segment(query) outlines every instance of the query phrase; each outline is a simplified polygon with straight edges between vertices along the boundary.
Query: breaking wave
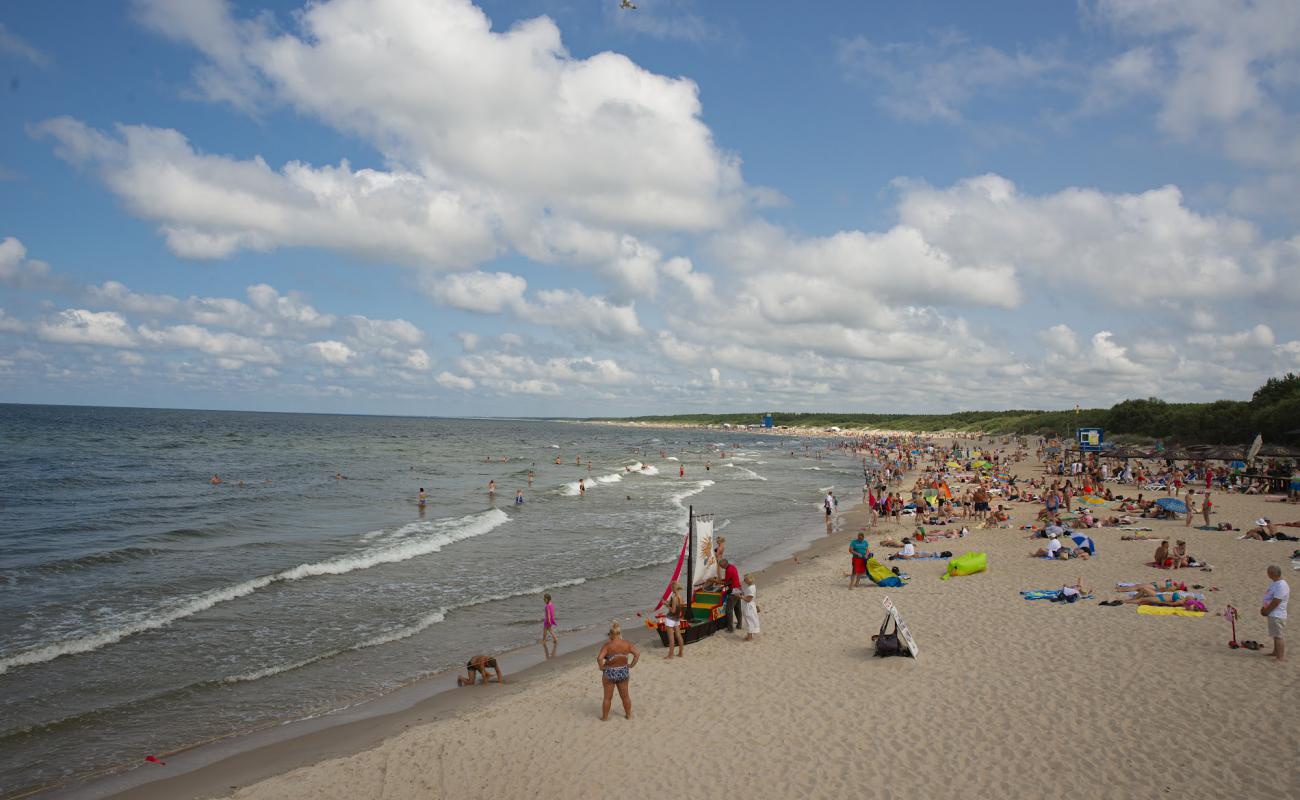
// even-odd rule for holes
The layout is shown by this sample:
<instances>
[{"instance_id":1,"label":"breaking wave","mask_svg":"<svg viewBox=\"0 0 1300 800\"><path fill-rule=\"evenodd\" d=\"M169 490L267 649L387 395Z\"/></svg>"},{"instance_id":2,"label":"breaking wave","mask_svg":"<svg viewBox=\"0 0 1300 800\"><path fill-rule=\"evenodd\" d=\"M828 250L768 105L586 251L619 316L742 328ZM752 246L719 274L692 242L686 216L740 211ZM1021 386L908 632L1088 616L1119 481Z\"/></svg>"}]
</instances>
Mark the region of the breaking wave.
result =
<instances>
[{"instance_id":1,"label":"breaking wave","mask_svg":"<svg viewBox=\"0 0 1300 800\"><path fill-rule=\"evenodd\" d=\"M290 582L317 576L338 575L390 563L395 563L438 552L444 547L455 542L485 534L509 521L509 516L498 508L481 513L455 519L416 523L429 526L434 530L429 535L372 548L322 561L304 564L274 574L262 576L188 597L179 598L136 615L124 624L90 634L34 647L0 659L0 676L14 667L38 664L63 656L90 652L114 644L134 635L163 627L226 602L246 596L275 583Z\"/></svg>"}]
</instances>

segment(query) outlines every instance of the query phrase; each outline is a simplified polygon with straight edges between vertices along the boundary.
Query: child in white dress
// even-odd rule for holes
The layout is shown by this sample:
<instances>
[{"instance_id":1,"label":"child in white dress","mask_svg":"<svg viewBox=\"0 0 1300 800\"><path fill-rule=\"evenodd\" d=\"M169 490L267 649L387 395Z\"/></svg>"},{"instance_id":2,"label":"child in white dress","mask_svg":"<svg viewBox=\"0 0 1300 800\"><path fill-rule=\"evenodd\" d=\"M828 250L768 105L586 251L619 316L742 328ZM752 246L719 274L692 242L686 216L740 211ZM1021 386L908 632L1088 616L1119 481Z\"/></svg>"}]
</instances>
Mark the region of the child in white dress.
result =
<instances>
[{"instance_id":1,"label":"child in white dress","mask_svg":"<svg viewBox=\"0 0 1300 800\"><path fill-rule=\"evenodd\" d=\"M746 574L743 580L744 586L742 590L742 604L741 609L745 628L747 633L744 641L752 641L754 634L760 633L760 621L758 607L756 603L756 588L752 574Z\"/></svg>"}]
</instances>

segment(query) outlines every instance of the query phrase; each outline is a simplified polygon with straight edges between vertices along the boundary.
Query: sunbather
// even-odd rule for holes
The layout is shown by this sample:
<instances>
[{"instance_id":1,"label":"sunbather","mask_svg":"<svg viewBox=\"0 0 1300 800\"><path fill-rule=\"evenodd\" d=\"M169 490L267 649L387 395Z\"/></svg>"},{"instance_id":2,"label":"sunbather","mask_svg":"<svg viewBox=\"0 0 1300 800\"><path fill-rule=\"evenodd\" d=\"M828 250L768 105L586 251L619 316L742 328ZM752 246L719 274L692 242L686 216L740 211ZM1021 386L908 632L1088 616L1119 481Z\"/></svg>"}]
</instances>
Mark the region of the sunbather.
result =
<instances>
[{"instance_id":1,"label":"sunbather","mask_svg":"<svg viewBox=\"0 0 1300 800\"><path fill-rule=\"evenodd\" d=\"M1052 533L1047 535L1049 540L1046 547L1038 549L1031 554L1031 557L1040 558L1057 558L1062 549L1062 546L1056 533Z\"/></svg>"},{"instance_id":2,"label":"sunbather","mask_svg":"<svg viewBox=\"0 0 1300 800\"><path fill-rule=\"evenodd\" d=\"M1265 518L1261 518L1256 520L1257 527L1244 531L1245 537L1252 539L1263 541L1286 540L1297 540L1297 537L1290 536L1277 530L1275 524Z\"/></svg>"},{"instance_id":3,"label":"sunbather","mask_svg":"<svg viewBox=\"0 0 1300 800\"><path fill-rule=\"evenodd\" d=\"M1154 589L1143 585L1130 590L1129 594L1135 591L1136 595L1123 598L1119 601L1126 604L1170 606L1182 606L1185 598L1181 592L1158 592Z\"/></svg>"},{"instance_id":4,"label":"sunbather","mask_svg":"<svg viewBox=\"0 0 1300 800\"><path fill-rule=\"evenodd\" d=\"M1127 592L1140 591L1144 589L1150 592L1161 592L1184 591L1188 590L1185 582L1181 582L1170 579L1166 580L1140 583L1120 583L1116 584L1115 591Z\"/></svg>"},{"instance_id":5,"label":"sunbather","mask_svg":"<svg viewBox=\"0 0 1300 800\"><path fill-rule=\"evenodd\" d=\"M1083 586L1081 576L1072 584L1067 584L1062 586L1056 598L1052 602L1066 602L1071 603L1075 602L1082 597L1090 595L1092 590Z\"/></svg>"}]
</instances>

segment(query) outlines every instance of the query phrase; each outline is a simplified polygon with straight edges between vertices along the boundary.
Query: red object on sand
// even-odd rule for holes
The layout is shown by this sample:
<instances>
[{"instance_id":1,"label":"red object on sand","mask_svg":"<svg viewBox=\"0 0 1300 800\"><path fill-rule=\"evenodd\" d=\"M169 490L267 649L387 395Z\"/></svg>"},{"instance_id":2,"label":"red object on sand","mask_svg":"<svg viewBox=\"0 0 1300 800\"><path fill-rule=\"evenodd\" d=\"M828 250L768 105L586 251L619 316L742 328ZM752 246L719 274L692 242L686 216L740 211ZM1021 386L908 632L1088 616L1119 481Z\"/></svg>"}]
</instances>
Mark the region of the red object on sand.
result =
<instances>
[{"instance_id":1,"label":"red object on sand","mask_svg":"<svg viewBox=\"0 0 1300 800\"><path fill-rule=\"evenodd\" d=\"M147 755L144 760L147 762L154 763L160 765L165 765L166 762L159 760L156 756L152 755Z\"/></svg>"},{"instance_id":2,"label":"red object on sand","mask_svg":"<svg viewBox=\"0 0 1300 800\"><path fill-rule=\"evenodd\" d=\"M1236 639L1235 632L1235 620L1237 615L1237 611L1234 606L1229 605L1225 610L1224 614L1230 621L1232 628L1232 637L1228 645L1230 648L1235 649L1239 648L1240 646Z\"/></svg>"}]
</instances>

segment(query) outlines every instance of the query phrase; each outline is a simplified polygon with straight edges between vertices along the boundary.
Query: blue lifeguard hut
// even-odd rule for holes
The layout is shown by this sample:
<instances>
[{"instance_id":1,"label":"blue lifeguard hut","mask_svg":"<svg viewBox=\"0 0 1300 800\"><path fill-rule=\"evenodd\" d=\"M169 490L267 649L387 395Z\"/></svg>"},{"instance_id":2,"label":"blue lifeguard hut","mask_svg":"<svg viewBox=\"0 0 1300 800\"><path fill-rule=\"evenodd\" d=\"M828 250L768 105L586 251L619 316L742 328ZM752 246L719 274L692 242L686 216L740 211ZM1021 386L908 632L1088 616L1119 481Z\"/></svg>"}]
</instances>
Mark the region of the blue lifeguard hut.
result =
<instances>
[{"instance_id":1,"label":"blue lifeguard hut","mask_svg":"<svg viewBox=\"0 0 1300 800\"><path fill-rule=\"evenodd\" d=\"M769 412L763 416L762 426L767 429L770 429L774 427L772 414Z\"/></svg>"}]
</instances>

